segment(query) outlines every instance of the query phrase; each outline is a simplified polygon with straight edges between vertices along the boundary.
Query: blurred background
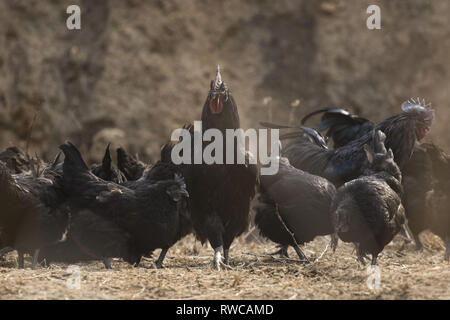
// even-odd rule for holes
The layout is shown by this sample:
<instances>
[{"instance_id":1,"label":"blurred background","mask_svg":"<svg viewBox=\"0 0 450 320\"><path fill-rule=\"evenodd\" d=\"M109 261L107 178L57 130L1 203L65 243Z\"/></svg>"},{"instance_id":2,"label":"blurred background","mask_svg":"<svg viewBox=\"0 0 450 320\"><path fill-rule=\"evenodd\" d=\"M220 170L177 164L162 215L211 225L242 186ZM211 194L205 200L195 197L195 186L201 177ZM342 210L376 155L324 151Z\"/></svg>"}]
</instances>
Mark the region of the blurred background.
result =
<instances>
[{"instance_id":1,"label":"blurred background","mask_svg":"<svg viewBox=\"0 0 450 320\"><path fill-rule=\"evenodd\" d=\"M383 1L347 0L226 0L157 0L149 1L127 0L66 1L34 0L0 0L0 149L16 144L24 149L32 119L38 111L29 150L48 160L55 155L59 144L69 139L80 147L90 161L100 161L107 142L122 146L146 161L154 161L158 158L160 146L168 140L172 131L187 122L198 120L217 64L221 65L223 78L227 83L238 105L243 128L259 127L259 121L295 124L307 113L318 108L342 107L377 122L399 111L401 103L409 98L420 96L433 103L437 118L428 139L438 143L448 151L450 147L448 123L450 119L448 108L450 75L450 1L410 0ZM66 28L67 8L71 3L81 6L81 30L70 31ZM368 30L366 26L367 8L372 3L381 7L381 30Z\"/></svg>"}]
</instances>

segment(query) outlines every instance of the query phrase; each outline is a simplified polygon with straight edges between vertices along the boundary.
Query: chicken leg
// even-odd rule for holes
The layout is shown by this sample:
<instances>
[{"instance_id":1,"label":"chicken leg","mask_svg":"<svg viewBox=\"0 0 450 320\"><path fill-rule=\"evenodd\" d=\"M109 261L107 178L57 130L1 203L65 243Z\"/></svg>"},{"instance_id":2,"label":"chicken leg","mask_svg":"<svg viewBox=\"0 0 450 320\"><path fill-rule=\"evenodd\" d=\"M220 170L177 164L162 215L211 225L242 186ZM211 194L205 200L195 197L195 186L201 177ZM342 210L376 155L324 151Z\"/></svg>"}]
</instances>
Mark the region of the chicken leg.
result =
<instances>
[{"instance_id":1,"label":"chicken leg","mask_svg":"<svg viewBox=\"0 0 450 320\"><path fill-rule=\"evenodd\" d=\"M10 247L4 247L6 248L2 248L0 251L0 257L1 257L6 254L12 251L14 251L14 248Z\"/></svg>"},{"instance_id":2,"label":"chicken leg","mask_svg":"<svg viewBox=\"0 0 450 320\"><path fill-rule=\"evenodd\" d=\"M419 236L414 234L413 236L415 244L416 244L416 250L418 251L422 251L423 249L423 244L422 244L420 239Z\"/></svg>"},{"instance_id":3,"label":"chicken leg","mask_svg":"<svg viewBox=\"0 0 450 320\"><path fill-rule=\"evenodd\" d=\"M224 264L228 265L229 263L229 248L224 248Z\"/></svg>"},{"instance_id":4,"label":"chicken leg","mask_svg":"<svg viewBox=\"0 0 450 320\"><path fill-rule=\"evenodd\" d=\"M40 249L36 249L33 256L33 260L31 268L32 270L36 269L36 266L38 262L39 252L40 254Z\"/></svg>"},{"instance_id":5,"label":"chicken leg","mask_svg":"<svg viewBox=\"0 0 450 320\"><path fill-rule=\"evenodd\" d=\"M309 263L309 261L305 254L302 251L297 244L296 246L295 244L294 248L296 252L299 257L300 261L303 262Z\"/></svg>"},{"instance_id":6,"label":"chicken leg","mask_svg":"<svg viewBox=\"0 0 450 320\"><path fill-rule=\"evenodd\" d=\"M279 246L280 249L278 251L271 253L268 254L273 255L279 255L281 259L282 258L289 258L288 251L288 246L282 245Z\"/></svg>"},{"instance_id":7,"label":"chicken leg","mask_svg":"<svg viewBox=\"0 0 450 320\"><path fill-rule=\"evenodd\" d=\"M18 253L18 267L19 269L23 269L24 267L24 254L23 252L19 250Z\"/></svg>"},{"instance_id":8,"label":"chicken leg","mask_svg":"<svg viewBox=\"0 0 450 320\"><path fill-rule=\"evenodd\" d=\"M372 254L372 258L371 265L374 266L376 265L377 259L378 254Z\"/></svg>"},{"instance_id":9,"label":"chicken leg","mask_svg":"<svg viewBox=\"0 0 450 320\"><path fill-rule=\"evenodd\" d=\"M112 269L110 258L107 258L103 259L103 262L106 269Z\"/></svg>"},{"instance_id":10,"label":"chicken leg","mask_svg":"<svg viewBox=\"0 0 450 320\"><path fill-rule=\"evenodd\" d=\"M336 251L338 244L339 239L337 233L334 233L330 235L331 239L330 244L334 254L335 250Z\"/></svg>"},{"instance_id":11,"label":"chicken leg","mask_svg":"<svg viewBox=\"0 0 450 320\"><path fill-rule=\"evenodd\" d=\"M162 268L163 264L163 262L168 251L168 248L163 248L160 254L158 259L155 264L158 269Z\"/></svg>"}]
</instances>

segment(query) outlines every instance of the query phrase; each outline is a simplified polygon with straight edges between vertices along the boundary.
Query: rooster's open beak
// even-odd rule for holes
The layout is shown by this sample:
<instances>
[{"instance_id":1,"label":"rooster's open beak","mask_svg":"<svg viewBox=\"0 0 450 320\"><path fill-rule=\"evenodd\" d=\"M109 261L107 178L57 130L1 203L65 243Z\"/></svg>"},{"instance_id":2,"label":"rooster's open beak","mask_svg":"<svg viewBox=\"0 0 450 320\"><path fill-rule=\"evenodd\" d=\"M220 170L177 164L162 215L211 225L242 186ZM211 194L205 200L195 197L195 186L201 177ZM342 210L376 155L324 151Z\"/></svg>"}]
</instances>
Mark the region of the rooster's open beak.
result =
<instances>
[{"instance_id":1,"label":"rooster's open beak","mask_svg":"<svg viewBox=\"0 0 450 320\"><path fill-rule=\"evenodd\" d=\"M211 97L210 106L210 110L212 114L219 114L222 112L223 106L223 102L222 102L220 94L218 94L218 95L212 98Z\"/></svg>"}]
</instances>

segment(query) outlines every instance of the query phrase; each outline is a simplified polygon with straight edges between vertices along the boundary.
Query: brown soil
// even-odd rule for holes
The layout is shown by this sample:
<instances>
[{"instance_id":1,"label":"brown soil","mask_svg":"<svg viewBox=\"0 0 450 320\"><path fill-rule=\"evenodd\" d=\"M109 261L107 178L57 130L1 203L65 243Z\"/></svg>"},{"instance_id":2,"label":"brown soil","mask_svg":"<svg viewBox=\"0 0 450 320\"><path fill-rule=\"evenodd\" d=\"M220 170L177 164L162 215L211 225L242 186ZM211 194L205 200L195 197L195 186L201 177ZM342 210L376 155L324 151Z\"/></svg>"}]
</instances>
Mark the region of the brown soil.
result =
<instances>
[{"instance_id":1,"label":"brown soil","mask_svg":"<svg viewBox=\"0 0 450 320\"><path fill-rule=\"evenodd\" d=\"M39 109L39 119L34 129L30 149L48 160L56 154L58 146L67 138L79 146L89 161L100 161L106 142L112 142L114 147L121 145L148 161L156 161L161 145L168 140L172 131L187 122L199 119L216 63L222 66L224 79L238 104L243 128L258 127L259 121L296 122L309 111L327 107L344 107L378 122L399 111L401 103L407 99L419 96L433 103L437 113L437 118L429 138L450 150L448 123L450 119L448 110L450 71L448 60L450 49L450 2L422 0L406 1L374 1L381 6L381 30L366 29L367 9L373 0L276 0L189 1L181 0L147 1L125 0L66 0L62 1L10 0L0 2L0 149L13 145L25 146L28 128L35 111ZM69 31L66 27L66 7L77 3L81 8L81 31Z\"/></svg>"}]
</instances>

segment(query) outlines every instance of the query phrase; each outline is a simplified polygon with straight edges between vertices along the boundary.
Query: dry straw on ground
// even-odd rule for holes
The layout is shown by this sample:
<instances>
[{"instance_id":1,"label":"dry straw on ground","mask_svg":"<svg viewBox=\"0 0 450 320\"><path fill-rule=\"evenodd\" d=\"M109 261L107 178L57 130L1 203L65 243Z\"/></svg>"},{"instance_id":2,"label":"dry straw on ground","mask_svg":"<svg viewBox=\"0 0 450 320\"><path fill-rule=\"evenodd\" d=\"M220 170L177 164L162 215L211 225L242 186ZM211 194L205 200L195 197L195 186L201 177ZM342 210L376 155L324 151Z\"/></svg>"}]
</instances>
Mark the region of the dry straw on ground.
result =
<instances>
[{"instance_id":1,"label":"dry straw on ground","mask_svg":"<svg viewBox=\"0 0 450 320\"><path fill-rule=\"evenodd\" d=\"M291 259L285 260L270 256L269 253L274 251L274 244L255 237L250 242L242 237L234 243L231 252L233 270L223 270L219 272L210 268L212 251L208 245L203 247L190 236L180 242L170 250L166 260L164 269L154 269L134 268L119 260L113 260L113 270L105 270L101 262L79 264L81 271L81 289L68 289L66 285L70 275L67 271L67 265L57 264L48 268L41 266L36 270L29 270L30 259L26 260L28 268L24 270L17 270L16 254L12 253L0 260L0 299L7 299L450 299L450 272L449 263L443 260L444 250L443 243L432 234L426 233L421 236L424 243L424 252L416 252L411 245L399 253L403 240L399 238L385 248L378 261L381 272L381 288L375 291L369 289L367 284L368 274L365 268L357 262L351 245L340 243L335 253L328 249L318 261L317 260L328 244L328 237L320 237L305 247L304 251L311 259L312 263L307 265L294 261L295 252L290 248ZM143 264L149 268L152 264L152 260L145 258Z\"/></svg>"}]
</instances>

